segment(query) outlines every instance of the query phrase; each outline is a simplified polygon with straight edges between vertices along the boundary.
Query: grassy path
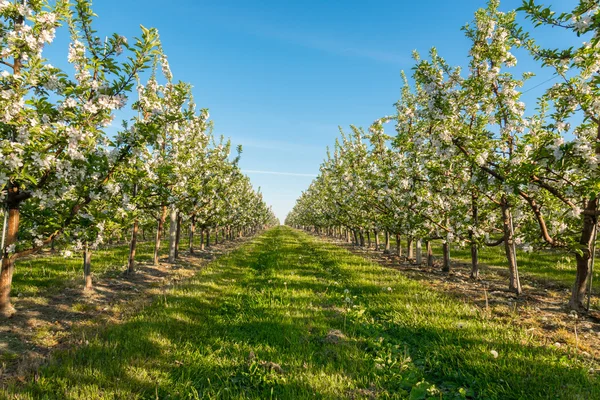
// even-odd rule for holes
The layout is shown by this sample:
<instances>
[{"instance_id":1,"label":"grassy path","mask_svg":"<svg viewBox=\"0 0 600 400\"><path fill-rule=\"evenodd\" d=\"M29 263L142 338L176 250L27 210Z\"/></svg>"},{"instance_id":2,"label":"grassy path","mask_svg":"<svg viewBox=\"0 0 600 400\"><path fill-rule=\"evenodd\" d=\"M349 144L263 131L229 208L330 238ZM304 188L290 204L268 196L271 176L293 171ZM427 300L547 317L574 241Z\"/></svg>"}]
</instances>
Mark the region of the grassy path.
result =
<instances>
[{"instance_id":1,"label":"grassy path","mask_svg":"<svg viewBox=\"0 0 600 400\"><path fill-rule=\"evenodd\" d=\"M295 399L300 398L487 398L556 398L577 399L600 398L600 379L588 371L592 366L563 350L539 347L526 332L488 319L477 309L427 289L396 272L371 263L346 251L284 227L270 231L234 252L212 263L190 282L176 287L144 311L123 324L108 327L103 331L87 337L82 347L58 355L53 363L41 371L35 382L11 388L4 395L12 398L100 399L171 398Z\"/></svg>"}]
</instances>

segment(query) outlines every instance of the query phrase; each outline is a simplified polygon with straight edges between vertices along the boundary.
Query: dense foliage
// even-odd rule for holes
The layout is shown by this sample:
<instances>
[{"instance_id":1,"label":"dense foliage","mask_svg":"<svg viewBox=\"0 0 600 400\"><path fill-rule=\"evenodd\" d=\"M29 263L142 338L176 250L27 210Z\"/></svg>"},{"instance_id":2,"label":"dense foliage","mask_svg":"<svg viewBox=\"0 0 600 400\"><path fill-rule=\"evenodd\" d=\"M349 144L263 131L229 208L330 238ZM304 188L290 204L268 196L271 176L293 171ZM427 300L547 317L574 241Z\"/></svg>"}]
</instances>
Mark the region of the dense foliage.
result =
<instances>
[{"instance_id":1,"label":"dense foliage","mask_svg":"<svg viewBox=\"0 0 600 400\"><path fill-rule=\"evenodd\" d=\"M525 1L519 10L507 13L500 12L498 0L490 0L487 8L476 11L473 22L462 27L471 45L466 69L451 66L433 48L426 59L414 53L415 64L410 79L405 76L396 115L378 119L367 132L352 126L352 134L343 134L322 165L320 175L302 195L286 220L287 224L330 233L344 231L359 244L364 244L364 235L385 231L388 252L390 235L396 235L400 252L400 235L406 236L410 258L414 241L419 251L421 241L443 240L444 244L444 270L450 271L450 244L472 247L472 278L479 277L478 252L483 246L503 245L510 273L509 289L521 294L516 248L526 250L552 248L573 253L577 261L577 270L570 305L574 309L583 310L596 235L600 184L597 170L600 159L600 123L598 95L600 90L600 18L598 1L580 0L571 12L559 14L533 0ZM533 75L528 73L517 76L512 72L517 63L514 53L517 48L526 50L546 68L551 68L559 81L545 91L534 107L528 107L521 100L523 83ZM535 26L555 27L562 34L585 39L581 46L562 49L546 49L536 43L534 30L529 33L515 21L519 12ZM396 123L394 135L385 134L384 125L392 121Z\"/></svg>"},{"instance_id":2,"label":"dense foliage","mask_svg":"<svg viewBox=\"0 0 600 400\"><path fill-rule=\"evenodd\" d=\"M91 251L108 238L133 228L129 272L133 272L138 226L157 226L155 263L159 260L160 241L168 209L171 213L171 250L179 241L182 224L188 224L191 244L196 224L203 230L218 229L229 237L252 232L277 222L274 215L238 168L239 157L230 159L230 142L213 136L207 109L197 109L192 97L190 83L175 82L156 30L142 27L140 37L131 43L117 33L102 40L93 29L94 17L89 0L44 0L10 1L0 1L0 101L3 112L0 118L0 197L5 222L0 279L0 315L11 315L14 311L10 301L11 284L16 260L37 252L47 245L60 245L67 257L74 251L83 251L86 287L91 289ZM57 32L71 33L68 61L73 70L64 71L52 65L43 55L44 47L52 42ZM128 108L138 115L124 123L116 135L108 133L116 111ZM137 87L137 101L130 101L131 93ZM177 252L171 252L168 259L173 262Z\"/></svg>"}]
</instances>

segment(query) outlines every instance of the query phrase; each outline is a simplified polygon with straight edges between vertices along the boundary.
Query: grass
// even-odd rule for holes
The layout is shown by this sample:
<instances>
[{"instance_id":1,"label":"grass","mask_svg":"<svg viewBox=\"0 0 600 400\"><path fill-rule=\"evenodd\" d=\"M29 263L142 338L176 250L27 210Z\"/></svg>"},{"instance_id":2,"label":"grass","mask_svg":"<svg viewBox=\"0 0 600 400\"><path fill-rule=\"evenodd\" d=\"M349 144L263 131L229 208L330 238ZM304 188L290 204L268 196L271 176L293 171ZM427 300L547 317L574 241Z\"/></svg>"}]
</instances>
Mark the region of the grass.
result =
<instances>
[{"instance_id":1,"label":"grass","mask_svg":"<svg viewBox=\"0 0 600 400\"><path fill-rule=\"evenodd\" d=\"M524 274L542 283L559 285L560 287L569 288L574 284L576 272L576 263L575 256L561 251L544 250L540 250L533 252L525 252L517 249L517 260L520 273ZM508 270L506 256L503 245L494 247L486 247L479 250L479 262L486 265L504 267ZM471 263L471 254L469 248L458 248L456 247L452 249L451 255L453 260L467 263ZM442 255L441 243L434 245L434 252L439 255ZM595 280L600 278L600 268L596 268L594 275ZM595 293L600 293L596 289Z\"/></svg>"},{"instance_id":2,"label":"grass","mask_svg":"<svg viewBox=\"0 0 600 400\"><path fill-rule=\"evenodd\" d=\"M69 285L83 285L83 264L81 254L76 253L72 256L67 258L58 253L54 254L47 253L21 260L16 262L12 288L12 296L45 296L60 292L64 288ZM123 244L107 247L92 252L92 272L95 277L101 277L115 276L126 271L129 252L129 244ZM138 242L136 253L136 262L151 262L153 258L154 246L154 241ZM161 258L168 256L168 238L161 241ZM187 251L188 247L187 236L180 241L180 250ZM199 235L195 235L196 248L199 249ZM211 238L211 243L214 243L214 234Z\"/></svg>"},{"instance_id":3,"label":"grass","mask_svg":"<svg viewBox=\"0 0 600 400\"><path fill-rule=\"evenodd\" d=\"M564 348L559 349L542 347L523 330L485 317L477 308L426 288L395 271L369 262L344 250L285 227L279 227L269 231L232 253L212 263L189 282L175 287L143 311L122 324L109 326L100 332L90 332L83 347L56 354L54 360L40 371L36 381L8 388L3 396L16 399L253 399L427 398L540 399L554 398L577 399L600 398L600 380L588 371L591 367Z\"/></svg>"},{"instance_id":4,"label":"grass","mask_svg":"<svg viewBox=\"0 0 600 400\"><path fill-rule=\"evenodd\" d=\"M532 252L527 252L517 249L517 261L520 274L533 279L541 283L570 289L575 281L576 271L576 263L575 256L564 251L550 250L539 250ZM484 247L479 250L479 262L484 265L508 269L504 247L501 245L493 247ZM452 246L451 251L451 258L453 262L471 263L470 247L464 247ZM442 242L438 240L432 242L432 249L437 260L442 260ZM600 265L594 269L594 282L600 282ZM396 241L394 236L390 238L392 251L395 251ZM402 240L402 252L406 253L406 240ZM600 294L600 289L597 284L594 288L594 293ZM380 240L383 244L383 235L380 233ZM423 255L425 255L425 246L423 242Z\"/></svg>"}]
</instances>

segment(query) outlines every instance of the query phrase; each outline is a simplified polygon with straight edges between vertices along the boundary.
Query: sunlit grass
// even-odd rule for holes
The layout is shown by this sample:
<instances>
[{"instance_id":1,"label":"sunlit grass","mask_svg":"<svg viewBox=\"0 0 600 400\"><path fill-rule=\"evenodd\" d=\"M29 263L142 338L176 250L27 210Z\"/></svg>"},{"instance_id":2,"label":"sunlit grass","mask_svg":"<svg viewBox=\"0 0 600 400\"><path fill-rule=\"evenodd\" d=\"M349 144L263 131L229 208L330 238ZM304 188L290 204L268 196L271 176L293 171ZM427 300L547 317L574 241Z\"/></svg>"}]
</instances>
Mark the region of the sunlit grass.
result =
<instances>
[{"instance_id":1,"label":"sunlit grass","mask_svg":"<svg viewBox=\"0 0 600 400\"><path fill-rule=\"evenodd\" d=\"M65 257L58 251L53 254L48 252L29 258L17 261L13 281L12 292L13 296L45 296L59 292L65 287L71 285L83 285L83 268L82 255L75 253L70 257ZM114 276L121 274L126 270L129 252L129 244L110 246L92 252L92 273L98 278ZM138 242L136 253L136 262L141 263L152 262L154 249L154 241ZM168 250L168 240L161 240L161 258L166 257ZM180 242L180 250L185 252L188 248L187 237ZM199 236L195 236L195 243L199 248Z\"/></svg>"},{"instance_id":2,"label":"sunlit grass","mask_svg":"<svg viewBox=\"0 0 600 400\"><path fill-rule=\"evenodd\" d=\"M201 399L396 398L474 398L493 399L600 398L600 381L588 371L591 366L571 355L568 349L543 348L523 330L488 318L473 306L428 289L397 272L369 262L338 247L320 242L302 233L282 227L271 230L227 256L213 262L188 283L174 287L167 296L158 298L153 305L125 322L91 334L87 345L58 354L50 365L41 370L37 381L12 388L4 395L19 399L146 399L164 398Z\"/></svg>"}]
</instances>

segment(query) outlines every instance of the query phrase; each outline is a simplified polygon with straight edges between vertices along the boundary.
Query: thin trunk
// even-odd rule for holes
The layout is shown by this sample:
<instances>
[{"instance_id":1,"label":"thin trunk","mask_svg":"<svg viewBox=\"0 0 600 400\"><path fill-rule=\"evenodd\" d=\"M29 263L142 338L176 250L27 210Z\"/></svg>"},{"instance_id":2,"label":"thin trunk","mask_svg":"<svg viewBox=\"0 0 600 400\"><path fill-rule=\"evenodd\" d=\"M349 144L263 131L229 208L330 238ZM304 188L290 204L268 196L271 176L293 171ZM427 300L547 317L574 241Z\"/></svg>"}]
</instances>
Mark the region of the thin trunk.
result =
<instances>
[{"instance_id":1,"label":"thin trunk","mask_svg":"<svg viewBox=\"0 0 600 400\"><path fill-rule=\"evenodd\" d=\"M380 247L379 239L379 235L377 230L374 230L375 246L375 250L378 251Z\"/></svg>"},{"instance_id":2,"label":"thin trunk","mask_svg":"<svg viewBox=\"0 0 600 400\"><path fill-rule=\"evenodd\" d=\"M469 238L471 242L471 273L470 275L471 279L479 279L479 273L480 275L478 260L478 246L475 241L474 234L473 230L469 230ZM473 225L475 229L478 225L478 214L477 199L475 194L472 194L472 211Z\"/></svg>"},{"instance_id":3,"label":"thin trunk","mask_svg":"<svg viewBox=\"0 0 600 400\"><path fill-rule=\"evenodd\" d=\"M167 211L167 207L162 205L161 214L158 223L156 234L155 243L154 255L153 264L157 267L159 264L159 259L161 239L164 228L164 224L166 219Z\"/></svg>"},{"instance_id":4,"label":"thin trunk","mask_svg":"<svg viewBox=\"0 0 600 400\"><path fill-rule=\"evenodd\" d=\"M170 213L169 240L169 248L168 263L174 263L176 258L176 247L177 225L177 212L175 207L171 207Z\"/></svg>"},{"instance_id":5,"label":"thin trunk","mask_svg":"<svg viewBox=\"0 0 600 400\"><path fill-rule=\"evenodd\" d=\"M177 216L176 236L175 243L175 259L178 259L179 255L179 247L181 236L181 229L182 217L180 213L178 213Z\"/></svg>"},{"instance_id":6,"label":"thin trunk","mask_svg":"<svg viewBox=\"0 0 600 400\"><path fill-rule=\"evenodd\" d=\"M12 305L10 299L10 295L14 270L14 260L8 252L6 251L8 247L14 244L16 245L20 218L20 212L19 205L15 204L10 207L8 211L8 216L7 227L3 251L2 266L0 273L0 316L9 317L13 315L16 311Z\"/></svg>"},{"instance_id":7,"label":"thin trunk","mask_svg":"<svg viewBox=\"0 0 600 400\"><path fill-rule=\"evenodd\" d=\"M401 257L402 255L401 239L400 234L396 234L395 236L396 240L396 253L398 257ZM389 235L388 238L388 242L389 240ZM389 248L389 243L388 246ZM389 253L389 250L388 251Z\"/></svg>"},{"instance_id":8,"label":"thin trunk","mask_svg":"<svg viewBox=\"0 0 600 400\"><path fill-rule=\"evenodd\" d=\"M593 247L594 229L597 225L597 216L585 214L583 220L583 228L579 243L583 254L576 253L576 260L577 266L576 279L572 289L571 298L569 302L569 308L580 311L585 309L584 302L586 292L587 282L590 276L592 252ZM594 212L598 209L597 199L589 201L585 211L590 211Z\"/></svg>"},{"instance_id":9,"label":"thin trunk","mask_svg":"<svg viewBox=\"0 0 600 400\"><path fill-rule=\"evenodd\" d=\"M354 244L357 246L361 245L360 244L357 230L353 230L354 238Z\"/></svg>"},{"instance_id":10,"label":"thin trunk","mask_svg":"<svg viewBox=\"0 0 600 400\"><path fill-rule=\"evenodd\" d=\"M419 238L416 242L416 264L421 265L422 263L422 242Z\"/></svg>"},{"instance_id":11,"label":"thin trunk","mask_svg":"<svg viewBox=\"0 0 600 400\"><path fill-rule=\"evenodd\" d=\"M131 239L130 244L130 249L129 253L127 273L131 274L135 272L135 257L137 241L138 231L138 226L139 224L137 216L134 219ZM134 184L132 196L133 195L134 198L137 194L137 184Z\"/></svg>"},{"instance_id":12,"label":"thin trunk","mask_svg":"<svg viewBox=\"0 0 600 400\"><path fill-rule=\"evenodd\" d=\"M363 231L361 230L359 234L360 240L360 246L363 247L365 246L365 240Z\"/></svg>"},{"instance_id":13,"label":"thin trunk","mask_svg":"<svg viewBox=\"0 0 600 400\"><path fill-rule=\"evenodd\" d=\"M137 217L134 221L133 226L130 247L127 274L131 274L135 272L135 258L137 241L138 231L138 220Z\"/></svg>"},{"instance_id":14,"label":"thin trunk","mask_svg":"<svg viewBox=\"0 0 600 400\"><path fill-rule=\"evenodd\" d=\"M192 216L190 221L189 234L189 252L192 256L194 253L194 236L196 227L195 224L195 216Z\"/></svg>"},{"instance_id":15,"label":"thin trunk","mask_svg":"<svg viewBox=\"0 0 600 400\"><path fill-rule=\"evenodd\" d=\"M385 254L389 254L390 252L390 232L386 230L385 233L385 245L384 252Z\"/></svg>"},{"instance_id":16,"label":"thin trunk","mask_svg":"<svg viewBox=\"0 0 600 400\"><path fill-rule=\"evenodd\" d=\"M407 258L410 260L414 258L413 242L413 238L412 237L408 237L410 238L407 238Z\"/></svg>"},{"instance_id":17,"label":"thin trunk","mask_svg":"<svg viewBox=\"0 0 600 400\"><path fill-rule=\"evenodd\" d=\"M84 246L83 256L84 276L84 280L85 284L84 289L85 291L89 291L93 289L91 270L91 257L92 253L90 249L87 240Z\"/></svg>"},{"instance_id":18,"label":"thin trunk","mask_svg":"<svg viewBox=\"0 0 600 400\"><path fill-rule=\"evenodd\" d=\"M447 240L443 244L443 266L442 271L445 272L449 272L451 268L451 267L450 246Z\"/></svg>"},{"instance_id":19,"label":"thin trunk","mask_svg":"<svg viewBox=\"0 0 600 400\"><path fill-rule=\"evenodd\" d=\"M427 260L427 264L429 267L433 267L434 258L433 257L432 245L430 240L427 240L426 243Z\"/></svg>"},{"instance_id":20,"label":"thin trunk","mask_svg":"<svg viewBox=\"0 0 600 400\"><path fill-rule=\"evenodd\" d=\"M367 248L370 249L371 247L371 237L370 232L371 231L367 230Z\"/></svg>"},{"instance_id":21,"label":"thin trunk","mask_svg":"<svg viewBox=\"0 0 600 400\"><path fill-rule=\"evenodd\" d=\"M217 228L219 227L215 228L215 245L218 245L219 243L219 228Z\"/></svg>"},{"instance_id":22,"label":"thin trunk","mask_svg":"<svg viewBox=\"0 0 600 400\"><path fill-rule=\"evenodd\" d=\"M514 234L511 211L506 198L504 197L501 204L504 238L504 245L507 259L509 266L509 290L514 292L519 296L522 292L517 263L514 239Z\"/></svg>"},{"instance_id":23,"label":"thin trunk","mask_svg":"<svg viewBox=\"0 0 600 400\"><path fill-rule=\"evenodd\" d=\"M210 239L211 230L212 229L208 228L206 230L206 248L209 248L211 246Z\"/></svg>"},{"instance_id":24,"label":"thin trunk","mask_svg":"<svg viewBox=\"0 0 600 400\"><path fill-rule=\"evenodd\" d=\"M201 250L204 250L205 248L205 240L204 236L205 234L205 230L203 227L200 232L200 244Z\"/></svg>"}]
</instances>

